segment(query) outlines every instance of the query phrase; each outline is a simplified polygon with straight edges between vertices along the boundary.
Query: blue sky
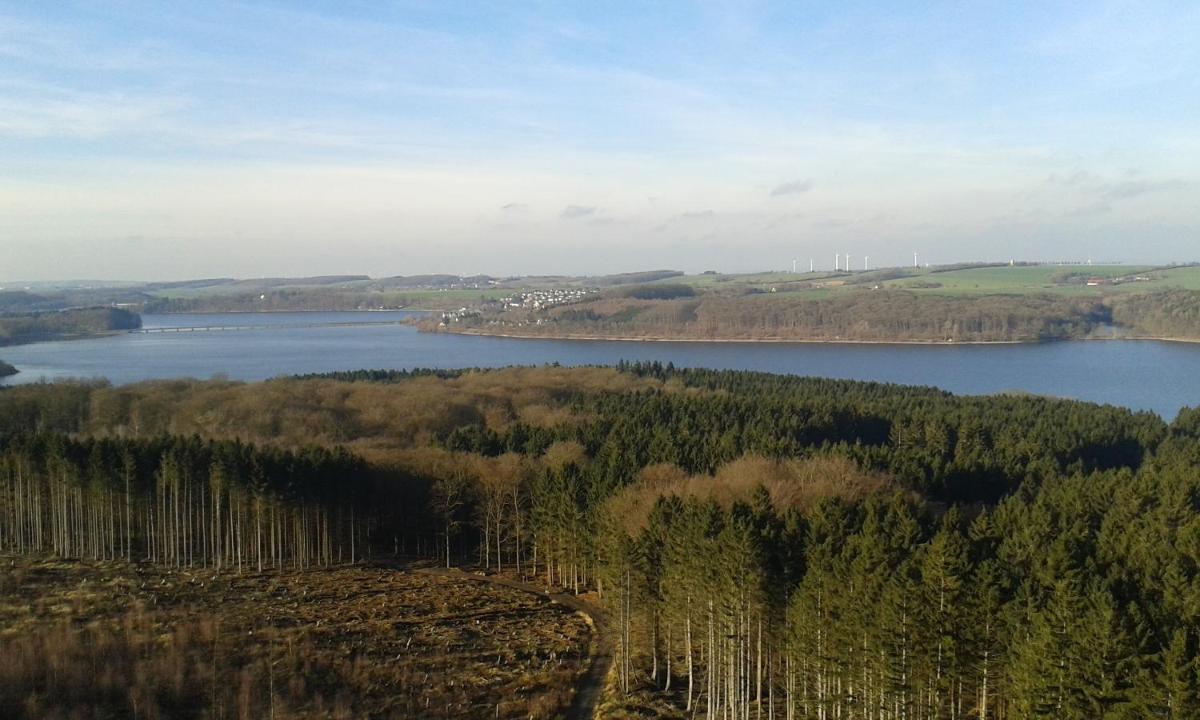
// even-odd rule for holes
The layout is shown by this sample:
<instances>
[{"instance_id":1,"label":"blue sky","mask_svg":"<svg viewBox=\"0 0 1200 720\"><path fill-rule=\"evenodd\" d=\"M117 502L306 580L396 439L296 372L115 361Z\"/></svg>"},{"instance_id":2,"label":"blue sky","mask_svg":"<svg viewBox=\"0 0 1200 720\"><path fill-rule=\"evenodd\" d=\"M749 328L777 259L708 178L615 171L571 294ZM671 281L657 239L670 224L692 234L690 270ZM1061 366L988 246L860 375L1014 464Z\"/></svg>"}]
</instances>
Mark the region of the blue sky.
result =
<instances>
[{"instance_id":1,"label":"blue sky","mask_svg":"<svg viewBox=\"0 0 1200 720\"><path fill-rule=\"evenodd\" d=\"M1162 262L1200 257L1200 3L1132 3L670 3L142 3L0 3L0 279L166 278L362 272L377 276L428 272L587 273L662 267L738 271L790 267L792 258L831 267L835 252L872 257L872 265L903 263L916 250L929 260L1086 259Z\"/></svg>"}]
</instances>

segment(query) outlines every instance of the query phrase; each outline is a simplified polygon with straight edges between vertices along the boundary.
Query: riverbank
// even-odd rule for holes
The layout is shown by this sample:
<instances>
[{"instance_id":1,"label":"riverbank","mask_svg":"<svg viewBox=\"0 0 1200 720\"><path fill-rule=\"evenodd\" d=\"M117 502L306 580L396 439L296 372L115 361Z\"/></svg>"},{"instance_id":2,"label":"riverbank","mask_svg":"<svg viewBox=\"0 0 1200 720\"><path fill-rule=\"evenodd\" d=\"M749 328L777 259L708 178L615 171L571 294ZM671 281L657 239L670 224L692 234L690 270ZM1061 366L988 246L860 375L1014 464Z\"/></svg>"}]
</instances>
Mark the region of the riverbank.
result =
<instances>
[{"instance_id":1,"label":"riverbank","mask_svg":"<svg viewBox=\"0 0 1200 720\"><path fill-rule=\"evenodd\" d=\"M440 311L441 310L424 307L396 307L394 308L365 308L343 309L328 308L322 309L267 309L263 310L253 309L222 310L216 311L188 310L154 313L152 314L160 316L194 316L217 315L244 315L251 314L274 315L301 314L346 313L376 314L401 312L408 313L423 313L427 314Z\"/></svg>"},{"instance_id":2,"label":"riverbank","mask_svg":"<svg viewBox=\"0 0 1200 720\"><path fill-rule=\"evenodd\" d=\"M734 337L691 337L608 335L568 333L543 334L499 332L476 328L454 329L439 328L435 330L422 327L421 332L528 340L648 342L679 343L721 343L740 344L751 343L825 345L894 345L917 346L983 346L1006 345L1034 345L1058 342L1132 340L1200 344L1200 338L1180 338L1132 335L1018 340L941 340L897 339L877 340L830 338Z\"/></svg>"},{"instance_id":3,"label":"riverbank","mask_svg":"<svg viewBox=\"0 0 1200 720\"><path fill-rule=\"evenodd\" d=\"M18 347L24 345L52 342L65 342L108 338L125 334L136 331L138 329L121 329L107 331L60 334L49 333L35 336L23 336L19 339L8 342L0 343L0 347Z\"/></svg>"},{"instance_id":4,"label":"riverbank","mask_svg":"<svg viewBox=\"0 0 1200 720\"><path fill-rule=\"evenodd\" d=\"M735 338L648 336L624 336L568 333L554 334L527 334L491 331L474 328L458 330L445 329L431 330L421 327L421 331L451 335L463 335L528 340L544 340L646 342L681 343L743 344L747 343L833 345L911 345L916 346L1011 345L1037 344L1054 341L1046 340L1009 340L975 341L898 339L880 340L811 338L807 339L774 337L741 337Z\"/></svg>"}]
</instances>

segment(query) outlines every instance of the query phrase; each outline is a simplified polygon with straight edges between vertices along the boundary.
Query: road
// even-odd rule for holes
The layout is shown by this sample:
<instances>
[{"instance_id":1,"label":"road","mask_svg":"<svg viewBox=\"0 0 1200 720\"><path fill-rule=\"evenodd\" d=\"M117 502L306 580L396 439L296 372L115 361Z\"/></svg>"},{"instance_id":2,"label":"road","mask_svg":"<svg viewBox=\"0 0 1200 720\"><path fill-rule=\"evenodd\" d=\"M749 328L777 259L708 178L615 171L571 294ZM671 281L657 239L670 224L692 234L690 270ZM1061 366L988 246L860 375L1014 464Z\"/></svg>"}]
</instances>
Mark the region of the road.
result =
<instances>
[{"instance_id":1,"label":"road","mask_svg":"<svg viewBox=\"0 0 1200 720\"><path fill-rule=\"evenodd\" d=\"M606 678L612 663L612 652L608 640L608 634L603 615L595 606L573 595L551 593L536 585L502 577L465 572L456 568L410 567L410 571L431 575L467 579L509 587L541 596L580 613L589 619L593 632L588 669L580 680L571 704L565 716L566 720L594 720Z\"/></svg>"}]
</instances>

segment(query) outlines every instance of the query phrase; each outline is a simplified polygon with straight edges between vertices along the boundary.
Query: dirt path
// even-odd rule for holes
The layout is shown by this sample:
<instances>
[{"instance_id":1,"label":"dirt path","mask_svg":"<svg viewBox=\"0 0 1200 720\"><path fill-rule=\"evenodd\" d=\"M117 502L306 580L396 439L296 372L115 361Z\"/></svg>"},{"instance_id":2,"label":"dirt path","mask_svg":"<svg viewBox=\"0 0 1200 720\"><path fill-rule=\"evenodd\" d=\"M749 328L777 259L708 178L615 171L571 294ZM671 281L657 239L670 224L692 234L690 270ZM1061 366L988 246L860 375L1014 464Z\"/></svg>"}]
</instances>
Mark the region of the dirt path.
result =
<instances>
[{"instance_id":1,"label":"dirt path","mask_svg":"<svg viewBox=\"0 0 1200 720\"><path fill-rule=\"evenodd\" d=\"M566 720L593 720L600 700L606 677L612 662L612 653L607 641L608 635L603 616L595 606L573 595L551 593L536 585L502 577L465 572L456 568L451 569L424 567L411 567L410 571L431 575L474 580L508 587L539 595L582 614L587 618L593 629L590 658L587 670L581 679L566 715Z\"/></svg>"}]
</instances>

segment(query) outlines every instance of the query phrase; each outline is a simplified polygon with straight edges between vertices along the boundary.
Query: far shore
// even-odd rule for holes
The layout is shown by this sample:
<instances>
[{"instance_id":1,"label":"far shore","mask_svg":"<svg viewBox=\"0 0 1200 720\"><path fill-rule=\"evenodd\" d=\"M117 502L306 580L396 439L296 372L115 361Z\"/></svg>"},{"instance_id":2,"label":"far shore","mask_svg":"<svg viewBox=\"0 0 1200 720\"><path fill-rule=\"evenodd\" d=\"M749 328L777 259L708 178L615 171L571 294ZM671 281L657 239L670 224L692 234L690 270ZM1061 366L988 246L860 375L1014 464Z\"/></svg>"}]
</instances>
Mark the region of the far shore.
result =
<instances>
[{"instance_id":1,"label":"far shore","mask_svg":"<svg viewBox=\"0 0 1200 720\"><path fill-rule=\"evenodd\" d=\"M0 342L0 348L15 347L34 344L53 342L63 342L107 338L126 334L136 329L117 329L83 333L61 334L57 335L53 334L25 337L15 342Z\"/></svg>"},{"instance_id":2,"label":"far shore","mask_svg":"<svg viewBox=\"0 0 1200 720\"><path fill-rule=\"evenodd\" d=\"M784 344L949 346L1030 345L1078 340L1095 341L1115 341L1126 340L1172 342L1193 344L1200 343L1200 338L1179 338L1123 335L1114 336L1035 340L975 340L971 341L898 339L890 340L840 339L798 339L771 337L718 338L708 337L621 336L568 333L541 335L491 331L475 328L457 330L449 329L426 330L422 327L421 332L428 332L528 340L612 341L631 342L699 343L761 343Z\"/></svg>"},{"instance_id":3,"label":"far shore","mask_svg":"<svg viewBox=\"0 0 1200 720\"><path fill-rule=\"evenodd\" d=\"M426 313L442 311L438 309L414 307L400 307L398 308L366 308L344 309L284 309L200 310L170 311L149 312L141 311L140 315L151 315L155 316L164 315L208 315L241 314L328 313L338 312L351 313L406 312L421 312Z\"/></svg>"},{"instance_id":4,"label":"far shore","mask_svg":"<svg viewBox=\"0 0 1200 720\"><path fill-rule=\"evenodd\" d=\"M786 344L843 344L866 345L1002 345L1036 344L1043 341L1023 341L1015 340L993 341L913 340L798 339L767 337L723 338L701 337L692 338L657 336L625 336L566 334L541 335L495 332L477 329L451 330L421 331L425 332L440 332L446 334L453 334L533 340L615 341L630 342L705 343L763 343Z\"/></svg>"}]
</instances>

